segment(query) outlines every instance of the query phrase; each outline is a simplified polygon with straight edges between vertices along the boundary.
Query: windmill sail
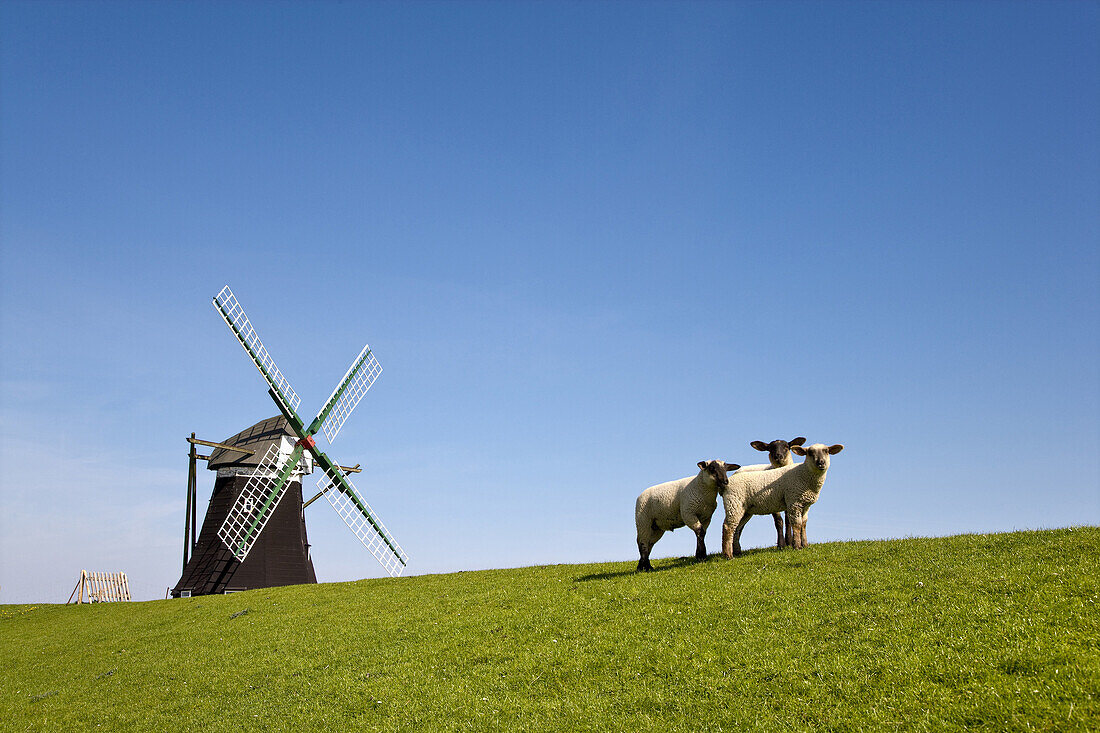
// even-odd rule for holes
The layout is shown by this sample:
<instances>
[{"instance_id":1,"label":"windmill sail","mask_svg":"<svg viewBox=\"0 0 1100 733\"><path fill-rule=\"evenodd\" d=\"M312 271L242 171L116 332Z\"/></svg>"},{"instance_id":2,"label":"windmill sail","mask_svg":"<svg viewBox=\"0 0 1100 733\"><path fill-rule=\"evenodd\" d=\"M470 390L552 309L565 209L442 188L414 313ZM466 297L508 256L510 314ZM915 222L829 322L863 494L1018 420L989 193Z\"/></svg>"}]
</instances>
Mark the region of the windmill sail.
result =
<instances>
[{"instance_id":1,"label":"windmill sail","mask_svg":"<svg viewBox=\"0 0 1100 733\"><path fill-rule=\"evenodd\" d=\"M327 468L317 485L334 509L361 542L376 558L391 576L399 576L408 562L408 557L396 541L347 478L337 468Z\"/></svg>"},{"instance_id":2,"label":"windmill sail","mask_svg":"<svg viewBox=\"0 0 1100 733\"><path fill-rule=\"evenodd\" d=\"M342 425L381 373L382 368L370 350L369 345L365 345L360 353L320 411L314 423L319 423L330 445L334 441Z\"/></svg>"},{"instance_id":3,"label":"windmill sail","mask_svg":"<svg viewBox=\"0 0 1100 733\"><path fill-rule=\"evenodd\" d=\"M331 444L348 417L383 370L368 346L364 347L313 421L307 428L296 412L300 399L278 369L256 334L242 308L227 285L212 301L270 387L270 394L280 407L290 427L299 439L292 453L284 458L277 446L270 447L258 471L251 476L218 533L234 556L243 562L284 495L300 460L307 449L325 474L318 485L329 502L356 536L372 553L391 575L400 575L409 560L404 552L346 477L316 445L313 436L322 429Z\"/></svg>"},{"instance_id":4,"label":"windmill sail","mask_svg":"<svg viewBox=\"0 0 1100 733\"><path fill-rule=\"evenodd\" d=\"M213 300L215 306L266 381L288 411L295 414L300 403L300 399L278 368L257 335L243 309L227 284Z\"/></svg>"},{"instance_id":5,"label":"windmill sail","mask_svg":"<svg viewBox=\"0 0 1100 733\"><path fill-rule=\"evenodd\" d=\"M284 495L303 453L302 445L297 445L288 456L280 451L280 442L272 444L241 492L218 532L219 536L237 559L243 562Z\"/></svg>"}]
</instances>

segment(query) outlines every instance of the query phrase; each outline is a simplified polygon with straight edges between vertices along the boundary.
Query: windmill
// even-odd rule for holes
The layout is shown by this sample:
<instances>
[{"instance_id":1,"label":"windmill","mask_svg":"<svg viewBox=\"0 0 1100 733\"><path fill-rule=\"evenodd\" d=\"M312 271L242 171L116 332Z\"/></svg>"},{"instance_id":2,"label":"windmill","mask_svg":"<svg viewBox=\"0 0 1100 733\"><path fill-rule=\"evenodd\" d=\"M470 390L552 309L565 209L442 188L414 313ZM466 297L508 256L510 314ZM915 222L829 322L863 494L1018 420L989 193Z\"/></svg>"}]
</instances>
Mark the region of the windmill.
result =
<instances>
[{"instance_id":1,"label":"windmill","mask_svg":"<svg viewBox=\"0 0 1100 733\"><path fill-rule=\"evenodd\" d=\"M349 480L345 472L317 446L314 436L322 431L331 445L345 421L382 371L368 345L364 347L313 420L307 425L296 412L301 401L263 345L230 288L226 285L213 300L214 305L263 377L295 441L271 441L229 511L217 534L236 562L243 563L261 536L295 477L304 472L300 465L312 462L322 473L317 483L320 493L304 505L323 496L360 541L392 576L400 575L409 560L405 553Z\"/></svg>"}]
</instances>

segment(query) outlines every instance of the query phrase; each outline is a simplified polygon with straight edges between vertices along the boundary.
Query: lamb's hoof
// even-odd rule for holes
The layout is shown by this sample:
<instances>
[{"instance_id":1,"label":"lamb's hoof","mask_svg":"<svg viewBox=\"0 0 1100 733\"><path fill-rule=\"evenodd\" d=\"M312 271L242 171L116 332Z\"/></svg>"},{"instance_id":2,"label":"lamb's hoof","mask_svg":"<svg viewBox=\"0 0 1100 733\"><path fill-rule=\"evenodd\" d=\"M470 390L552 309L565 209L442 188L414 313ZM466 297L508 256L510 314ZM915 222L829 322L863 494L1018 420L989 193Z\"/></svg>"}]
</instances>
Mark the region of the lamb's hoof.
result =
<instances>
[{"instance_id":1,"label":"lamb's hoof","mask_svg":"<svg viewBox=\"0 0 1100 733\"><path fill-rule=\"evenodd\" d=\"M639 562L635 572L649 572L653 570L653 569L649 562Z\"/></svg>"}]
</instances>

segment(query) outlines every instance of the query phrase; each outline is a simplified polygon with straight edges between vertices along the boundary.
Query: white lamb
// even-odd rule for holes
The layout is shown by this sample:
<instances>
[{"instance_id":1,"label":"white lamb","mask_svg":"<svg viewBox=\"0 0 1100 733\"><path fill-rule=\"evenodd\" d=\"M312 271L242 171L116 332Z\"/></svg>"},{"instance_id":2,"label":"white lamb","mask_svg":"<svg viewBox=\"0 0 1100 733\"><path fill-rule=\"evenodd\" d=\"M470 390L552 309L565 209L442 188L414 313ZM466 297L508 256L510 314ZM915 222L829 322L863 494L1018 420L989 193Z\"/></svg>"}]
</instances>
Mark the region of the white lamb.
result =
<instances>
[{"instance_id":1,"label":"white lamb","mask_svg":"<svg viewBox=\"0 0 1100 733\"><path fill-rule=\"evenodd\" d=\"M750 446L756 450L768 453L769 464L757 464L741 467L738 472L760 471L790 465L794 462L790 454L790 448L797 445L801 446L806 442L806 437L798 437L790 441L779 439L766 443L762 441L751 441ZM777 511L772 516L777 535L777 548L783 549L786 545L784 531L783 515Z\"/></svg>"},{"instance_id":2,"label":"white lamb","mask_svg":"<svg viewBox=\"0 0 1100 733\"><path fill-rule=\"evenodd\" d=\"M649 558L653 545L667 532L687 525L697 536L696 558L706 558L704 538L717 504L717 496L720 491L724 491L728 484L727 472L740 468L739 464L728 463L718 460L708 460L697 463L700 470L696 476L663 483L648 488L640 494L636 502L637 543L640 555L637 571L652 571Z\"/></svg>"},{"instance_id":3,"label":"white lamb","mask_svg":"<svg viewBox=\"0 0 1100 733\"><path fill-rule=\"evenodd\" d=\"M844 447L839 444L829 446L815 444L808 447L791 446L791 452L807 458L801 463L768 470L742 473L738 472L729 477L728 486L722 494L726 515L723 527L722 554L728 558L741 554L740 534L753 514L771 514L786 511L786 545L798 548L805 546L805 515L811 505L816 502L822 488L830 462L829 456L839 453Z\"/></svg>"}]
</instances>

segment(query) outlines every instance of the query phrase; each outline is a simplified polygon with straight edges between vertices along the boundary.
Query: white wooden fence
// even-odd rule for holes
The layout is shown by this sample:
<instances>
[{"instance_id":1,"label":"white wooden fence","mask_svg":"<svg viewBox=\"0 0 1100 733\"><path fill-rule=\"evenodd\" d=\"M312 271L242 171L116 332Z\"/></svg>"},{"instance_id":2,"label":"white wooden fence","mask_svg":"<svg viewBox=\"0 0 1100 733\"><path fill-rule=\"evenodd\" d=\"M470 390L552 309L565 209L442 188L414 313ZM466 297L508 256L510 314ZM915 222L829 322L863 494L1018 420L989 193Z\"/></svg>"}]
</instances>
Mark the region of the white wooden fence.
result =
<instances>
[{"instance_id":1,"label":"white wooden fence","mask_svg":"<svg viewBox=\"0 0 1100 733\"><path fill-rule=\"evenodd\" d=\"M122 572L90 572L82 570L80 579L67 603L81 603L131 601L131 595L126 574Z\"/></svg>"}]
</instances>

